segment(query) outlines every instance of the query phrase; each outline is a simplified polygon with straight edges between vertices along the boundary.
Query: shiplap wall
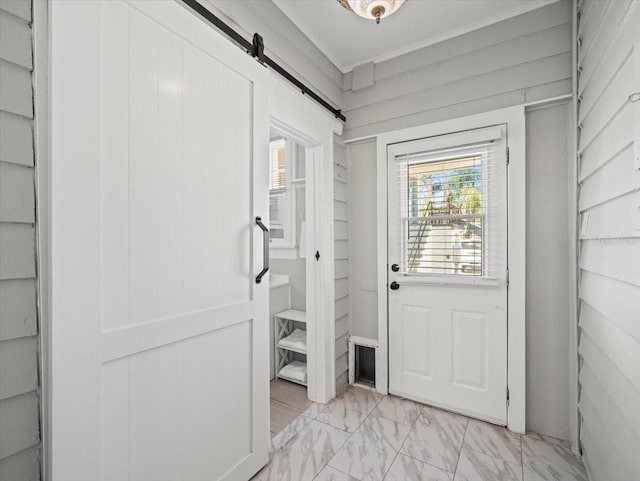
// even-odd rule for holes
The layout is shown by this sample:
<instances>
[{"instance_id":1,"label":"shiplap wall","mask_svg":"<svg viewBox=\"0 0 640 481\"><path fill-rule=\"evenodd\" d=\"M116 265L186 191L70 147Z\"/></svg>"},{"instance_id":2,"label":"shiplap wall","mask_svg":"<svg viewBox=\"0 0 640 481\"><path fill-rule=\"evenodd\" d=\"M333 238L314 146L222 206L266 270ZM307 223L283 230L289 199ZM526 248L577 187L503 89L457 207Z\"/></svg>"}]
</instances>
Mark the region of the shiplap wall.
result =
<instances>
[{"instance_id":1,"label":"shiplap wall","mask_svg":"<svg viewBox=\"0 0 640 481\"><path fill-rule=\"evenodd\" d=\"M343 74L273 2L261 0L206 0L201 2L250 41L254 33L259 33L264 39L266 53L304 82L318 90L318 92L337 107L341 109L342 99Z\"/></svg>"},{"instance_id":2,"label":"shiplap wall","mask_svg":"<svg viewBox=\"0 0 640 481\"><path fill-rule=\"evenodd\" d=\"M572 24L571 1L563 0L542 8L377 64L374 69L374 85L355 91L351 88L352 74L346 74L344 81L344 108L347 119L345 139L363 138L379 133L492 110L571 93L572 89L571 46Z\"/></svg>"},{"instance_id":3,"label":"shiplap wall","mask_svg":"<svg viewBox=\"0 0 640 481\"><path fill-rule=\"evenodd\" d=\"M629 94L640 91L640 81L634 77L634 60L640 62L640 53L634 50L634 43L640 36L640 2L624 0L610 1L584 0L579 7L578 39L579 147L579 180L580 188L578 206L581 219L580 238L579 335L581 440L585 463L592 481L631 481L640 479L640 302L640 170L633 170L634 134L640 128L640 115L636 116L634 125L633 105L628 100Z\"/></svg>"},{"instance_id":4,"label":"shiplap wall","mask_svg":"<svg viewBox=\"0 0 640 481\"><path fill-rule=\"evenodd\" d=\"M1 0L0 5L0 480L5 481L31 481L40 479L40 465L39 400L35 246L35 190L34 173L32 75L33 66L31 18L31 0Z\"/></svg>"},{"instance_id":5,"label":"shiplap wall","mask_svg":"<svg viewBox=\"0 0 640 481\"><path fill-rule=\"evenodd\" d=\"M349 314L350 310L349 287L349 229L348 220L349 216L348 173L345 146L337 137L334 143L334 247L335 269L335 331L336 343L335 347L336 365L336 389L338 394L348 382L348 340L350 331Z\"/></svg>"}]
</instances>

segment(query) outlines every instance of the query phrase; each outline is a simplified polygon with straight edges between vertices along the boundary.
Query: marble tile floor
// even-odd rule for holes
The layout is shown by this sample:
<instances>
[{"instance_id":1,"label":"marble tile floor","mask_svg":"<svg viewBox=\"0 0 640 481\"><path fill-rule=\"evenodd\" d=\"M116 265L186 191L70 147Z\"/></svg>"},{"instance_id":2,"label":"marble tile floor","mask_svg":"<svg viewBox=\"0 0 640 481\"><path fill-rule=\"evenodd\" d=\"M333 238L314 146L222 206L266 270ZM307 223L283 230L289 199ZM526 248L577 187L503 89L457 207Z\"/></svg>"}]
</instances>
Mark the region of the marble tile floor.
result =
<instances>
[{"instance_id":1,"label":"marble tile floor","mask_svg":"<svg viewBox=\"0 0 640 481\"><path fill-rule=\"evenodd\" d=\"M255 481L588 481L582 462L573 455L567 442L536 434L518 435L503 428L438 409L390 396L382 396L369 390L353 387L326 405L311 403L281 432L272 438L272 450L269 464L254 477Z\"/></svg>"}]
</instances>

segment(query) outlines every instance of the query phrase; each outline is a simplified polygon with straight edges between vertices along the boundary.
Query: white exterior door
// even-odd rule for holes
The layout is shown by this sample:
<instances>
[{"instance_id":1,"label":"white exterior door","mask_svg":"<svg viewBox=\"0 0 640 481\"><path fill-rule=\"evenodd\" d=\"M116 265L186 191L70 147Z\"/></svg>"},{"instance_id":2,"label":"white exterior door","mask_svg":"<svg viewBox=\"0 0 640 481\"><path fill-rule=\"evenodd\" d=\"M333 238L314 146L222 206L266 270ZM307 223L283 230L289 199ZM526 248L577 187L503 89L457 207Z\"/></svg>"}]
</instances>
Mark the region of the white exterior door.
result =
<instances>
[{"instance_id":1,"label":"white exterior door","mask_svg":"<svg viewBox=\"0 0 640 481\"><path fill-rule=\"evenodd\" d=\"M388 223L389 391L395 394L504 425L507 412L507 200L506 125L472 130L391 145L388 152Z\"/></svg>"},{"instance_id":2,"label":"white exterior door","mask_svg":"<svg viewBox=\"0 0 640 481\"><path fill-rule=\"evenodd\" d=\"M255 222L256 216L268 217L267 199L268 173L268 112L264 69L179 3L167 1L58 1L50 3L51 38L52 270L51 374L52 480L156 481L247 480L266 463L268 454L268 282L256 284L255 277L262 267L262 233Z\"/></svg>"}]
</instances>

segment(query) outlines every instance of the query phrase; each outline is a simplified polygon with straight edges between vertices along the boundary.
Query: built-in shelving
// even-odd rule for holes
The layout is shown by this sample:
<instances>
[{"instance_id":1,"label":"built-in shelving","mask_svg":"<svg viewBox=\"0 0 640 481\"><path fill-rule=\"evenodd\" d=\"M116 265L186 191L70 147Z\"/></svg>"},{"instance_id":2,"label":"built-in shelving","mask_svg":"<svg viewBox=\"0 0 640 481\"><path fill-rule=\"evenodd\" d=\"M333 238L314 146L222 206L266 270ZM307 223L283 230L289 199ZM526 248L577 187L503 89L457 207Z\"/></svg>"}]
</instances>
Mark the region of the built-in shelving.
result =
<instances>
[{"instance_id":1,"label":"built-in shelving","mask_svg":"<svg viewBox=\"0 0 640 481\"><path fill-rule=\"evenodd\" d=\"M306 327L306 312L301 310L289 309L274 315L274 332L276 348L275 358L276 372L276 377L282 379L306 386L308 382L296 379L281 373L283 368L295 361L293 353L300 354L306 356L307 352L306 341L303 346L294 347L281 344L295 331L295 323L303 323Z\"/></svg>"}]
</instances>

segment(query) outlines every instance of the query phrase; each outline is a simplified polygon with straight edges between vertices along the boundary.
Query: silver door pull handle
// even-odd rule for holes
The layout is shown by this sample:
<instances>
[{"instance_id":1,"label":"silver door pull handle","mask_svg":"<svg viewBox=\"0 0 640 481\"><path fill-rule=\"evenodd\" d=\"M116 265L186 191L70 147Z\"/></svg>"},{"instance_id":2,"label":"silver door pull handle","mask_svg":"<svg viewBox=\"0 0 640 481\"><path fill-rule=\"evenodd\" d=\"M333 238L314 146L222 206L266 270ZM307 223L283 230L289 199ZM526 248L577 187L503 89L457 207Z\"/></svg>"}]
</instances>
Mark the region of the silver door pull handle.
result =
<instances>
[{"instance_id":1,"label":"silver door pull handle","mask_svg":"<svg viewBox=\"0 0 640 481\"><path fill-rule=\"evenodd\" d=\"M269 229L262 223L262 219L258 216L255 220L257 225L259 226L263 233L263 268L260 272L256 277L256 283L260 284L264 275L268 272L269 268Z\"/></svg>"}]
</instances>

